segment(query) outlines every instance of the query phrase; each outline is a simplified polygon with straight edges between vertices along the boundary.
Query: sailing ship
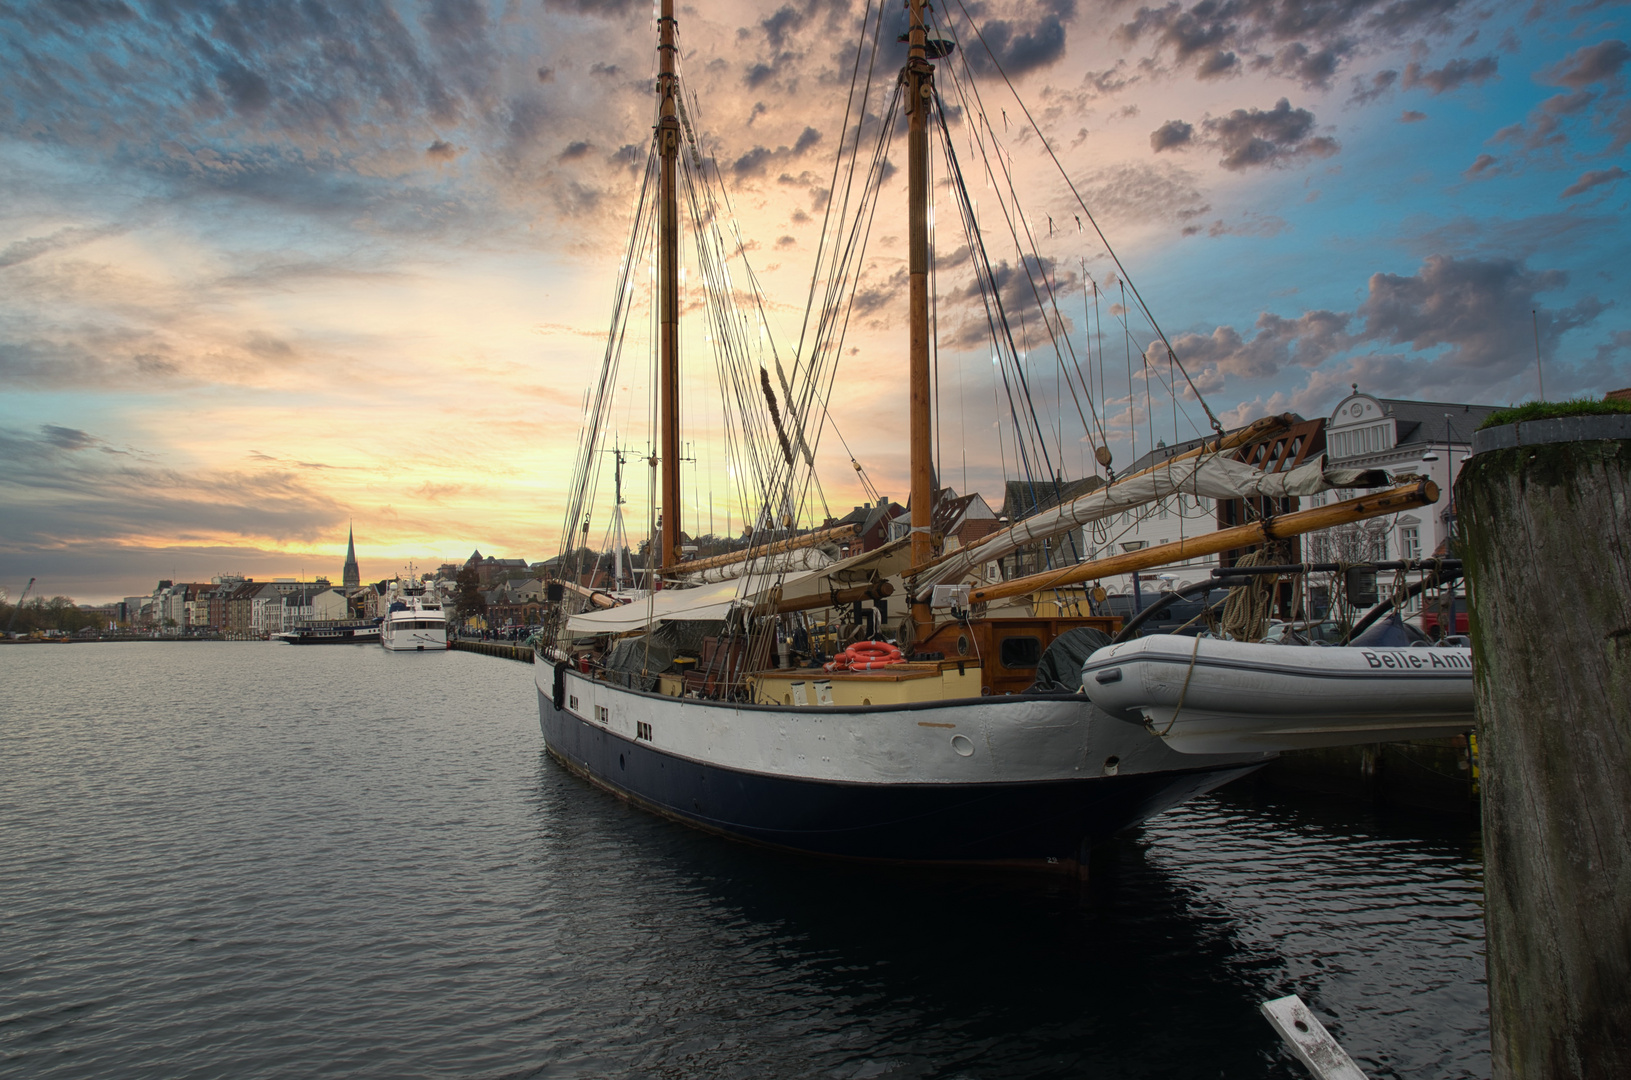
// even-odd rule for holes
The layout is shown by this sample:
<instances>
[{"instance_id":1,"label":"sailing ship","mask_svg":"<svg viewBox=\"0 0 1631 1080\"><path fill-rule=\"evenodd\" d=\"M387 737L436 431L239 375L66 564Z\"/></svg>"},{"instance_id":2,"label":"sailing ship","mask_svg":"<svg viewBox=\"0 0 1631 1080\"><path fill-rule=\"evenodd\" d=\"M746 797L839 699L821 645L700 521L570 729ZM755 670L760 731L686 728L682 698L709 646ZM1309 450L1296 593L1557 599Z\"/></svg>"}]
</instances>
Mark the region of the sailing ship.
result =
<instances>
[{"instance_id":1,"label":"sailing ship","mask_svg":"<svg viewBox=\"0 0 1631 1080\"><path fill-rule=\"evenodd\" d=\"M1000 359L1025 381L972 201L961 182L936 67L957 53L956 37L923 0L909 0L904 64L882 110L868 102L888 5L869 5L856 55L844 140L851 173L835 178L803 341L788 372L768 333L727 194L698 133L699 104L682 83L673 0L662 0L657 25L656 115L644 182L619 274L601 379L590 390L562 536L558 605L536 643L540 722L547 751L574 773L648 810L739 840L820 855L907 862L1079 870L1093 845L1178 803L1254 771L1273 751L1180 752L1147 728L1101 710L1075 685L1049 691L1031 686L1050 653L1103 645L1120 621L1093 610L1092 581L1202 553L1205 539L1084 561L1071 538L1113 515L1169 497L1283 499L1336 487L1381 488L1338 503L1224 530L1230 549L1427 504L1438 494L1424 480L1389 487L1385 477L1330 471L1322 459L1273 475L1240 459L1239 450L1286 432L1296 418L1274 417L1229 434L1219 424L1195 449L1118 478L1098 420L1082 419L1109 482L953 551L936 474L929 190L931 133L937 134ZM816 514L815 448L833 421L828 409L866 238L887 174L889 141L904 111L908 173L907 439L912 473L905 534L869 547L850 525L829 525ZM647 591L625 604L584 580L596 480L614 417L610 404L634 298L635 273L650 265L654 284L653 514ZM681 530L680 203L688 208L713 345L738 466L733 475L758 505L746 548L687 560ZM1061 492L1045 439L1035 455L1018 454L1031 489ZM1041 552L1032 572L992 573L1005 555Z\"/></svg>"}]
</instances>

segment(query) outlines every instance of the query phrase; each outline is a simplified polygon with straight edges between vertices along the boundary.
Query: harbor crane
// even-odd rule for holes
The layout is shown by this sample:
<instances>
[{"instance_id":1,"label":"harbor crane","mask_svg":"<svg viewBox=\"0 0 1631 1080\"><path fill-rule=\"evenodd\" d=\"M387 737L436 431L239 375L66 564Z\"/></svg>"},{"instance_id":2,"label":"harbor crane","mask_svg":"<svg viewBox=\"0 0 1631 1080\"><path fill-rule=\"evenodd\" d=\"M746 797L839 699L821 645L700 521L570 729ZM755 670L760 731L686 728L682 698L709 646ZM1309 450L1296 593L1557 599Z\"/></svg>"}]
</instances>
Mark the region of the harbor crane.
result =
<instances>
[{"instance_id":1,"label":"harbor crane","mask_svg":"<svg viewBox=\"0 0 1631 1080\"><path fill-rule=\"evenodd\" d=\"M6 636L10 637L18 615L28 594L32 589L37 579L31 577L19 599L13 608L7 625Z\"/></svg>"}]
</instances>

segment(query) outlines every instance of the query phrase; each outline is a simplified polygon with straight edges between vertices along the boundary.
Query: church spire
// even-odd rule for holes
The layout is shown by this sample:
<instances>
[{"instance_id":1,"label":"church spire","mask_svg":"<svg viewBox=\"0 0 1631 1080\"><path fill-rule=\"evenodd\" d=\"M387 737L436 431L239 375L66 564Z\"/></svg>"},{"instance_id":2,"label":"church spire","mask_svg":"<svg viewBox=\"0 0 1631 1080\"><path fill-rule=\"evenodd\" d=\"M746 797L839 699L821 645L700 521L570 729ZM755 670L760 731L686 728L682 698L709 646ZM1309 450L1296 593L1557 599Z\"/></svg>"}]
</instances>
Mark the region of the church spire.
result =
<instances>
[{"instance_id":1,"label":"church spire","mask_svg":"<svg viewBox=\"0 0 1631 1080\"><path fill-rule=\"evenodd\" d=\"M344 564L342 577L343 587L350 589L360 587L360 570L356 558L354 540L354 525L348 523L348 547L346 560Z\"/></svg>"}]
</instances>

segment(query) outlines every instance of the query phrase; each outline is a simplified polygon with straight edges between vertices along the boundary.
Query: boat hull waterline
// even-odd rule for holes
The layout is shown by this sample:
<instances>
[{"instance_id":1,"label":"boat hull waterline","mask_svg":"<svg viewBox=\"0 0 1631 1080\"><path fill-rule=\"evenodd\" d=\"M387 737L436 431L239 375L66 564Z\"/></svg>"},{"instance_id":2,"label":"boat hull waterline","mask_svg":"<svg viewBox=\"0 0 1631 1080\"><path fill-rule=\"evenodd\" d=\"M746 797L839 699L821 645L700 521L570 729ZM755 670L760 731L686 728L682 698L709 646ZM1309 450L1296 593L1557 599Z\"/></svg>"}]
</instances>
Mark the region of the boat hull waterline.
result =
<instances>
[{"instance_id":1,"label":"boat hull waterline","mask_svg":"<svg viewBox=\"0 0 1631 1080\"><path fill-rule=\"evenodd\" d=\"M1084 688L1098 708L1158 733L1173 748L1189 755L1303 749L1459 735L1473 728L1472 650L1465 647L1422 647L1400 648L1292 646L1153 635L1100 649L1083 666Z\"/></svg>"},{"instance_id":2,"label":"boat hull waterline","mask_svg":"<svg viewBox=\"0 0 1631 1080\"><path fill-rule=\"evenodd\" d=\"M572 771L648 810L711 832L762 845L809 854L871 861L1076 871L1092 846L1179 803L1249 773L1272 758L1262 753L1199 757L1177 754L1144 731L1105 715L1079 696L997 697L859 709L810 707L796 710L669 697L608 684L562 666L557 708L556 667L541 657L535 668L542 731L548 752Z\"/></svg>"}]
</instances>

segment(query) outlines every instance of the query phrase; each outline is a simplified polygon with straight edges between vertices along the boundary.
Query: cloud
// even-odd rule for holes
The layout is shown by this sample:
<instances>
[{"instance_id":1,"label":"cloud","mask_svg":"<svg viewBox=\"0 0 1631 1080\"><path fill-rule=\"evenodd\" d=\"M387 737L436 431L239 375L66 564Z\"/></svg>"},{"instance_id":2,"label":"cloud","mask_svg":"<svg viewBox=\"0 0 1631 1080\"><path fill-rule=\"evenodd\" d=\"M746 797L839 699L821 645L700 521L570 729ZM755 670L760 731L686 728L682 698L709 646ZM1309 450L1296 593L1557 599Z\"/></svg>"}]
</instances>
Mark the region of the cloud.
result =
<instances>
[{"instance_id":1,"label":"cloud","mask_svg":"<svg viewBox=\"0 0 1631 1080\"><path fill-rule=\"evenodd\" d=\"M1416 110L1406 110L1401 113L1400 120L1401 123L1416 123L1424 121L1428 118L1427 114Z\"/></svg>"},{"instance_id":2,"label":"cloud","mask_svg":"<svg viewBox=\"0 0 1631 1080\"><path fill-rule=\"evenodd\" d=\"M1353 316L1319 309L1289 320L1266 311L1258 318L1253 336L1248 340L1228 325L1216 328L1210 335L1184 334L1173 340L1174 349L1205 390L1221 387L1224 377L1263 378L1274 376L1289 364L1314 368L1350 345L1346 330Z\"/></svg>"},{"instance_id":3,"label":"cloud","mask_svg":"<svg viewBox=\"0 0 1631 1080\"><path fill-rule=\"evenodd\" d=\"M1576 50L1535 76L1543 84L1565 88L1565 92L1551 96L1532 109L1523 122L1508 125L1497 131L1490 141L1509 144L1527 155L1548 151L1548 159L1555 162L1569 144L1571 131L1579 133L1583 126L1578 118L1589 118L1589 131L1610 135L1609 153L1616 153L1631 143L1631 103L1627 103L1621 71L1631 56L1631 47L1615 38Z\"/></svg>"},{"instance_id":4,"label":"cloud","mask_svg":"<svg viewBox=\"0 0 1631 1080\"><path fill-rule=\"evenodd\" d=\"M1348 0L1338 3L1307 4L1296 0L1202 0L1187 7L1175 0L1159 7L1141 7L1114 32L1123 43L1153 42L1159 55L1169 55L1177 68L1189 70L1199 79L1217 78L1248 67L1295 80L1308 89L1327 89L1344 63L1357 53L1405 36L1444 28L1463 5L1457 0Z\"/></svg>"},{"instance_id":5,"label":"cloud","mask_svg":"<svg viewBox=\"0 0 1631 1080\"><path fill-rule=\"evenodd\" d=\"M773 164L790 161L804 156L816 147L822 139L822 134L818 129L806 126L791 147L784 145L772 150L762 145L756 145L736 159L731 166L732 172L738 179L765 175Z\"/></svg>"},{"instance_id":6,"label":"cloud","mask_svg":"<svg viewBox=\"0 0 1631 1080\"><path fill-rule=\"evenodd\" d=\"M1082 196L1099 221L1112 224L1117 221L1186 223L1206 214L1211 208L1197 187L1193 174L1168 162L1111 165L1095 170L1077 184Z\"/></svg>"},{"instance_id":7,"label":"cloud","mask_svg":"<svg viewBox=\"0 0 1631 1080\"><path fill-rule=\"evenodd\" d=\"M1579 195L1605 184L1611 184L1628 176L1626 170L1618 166L1609 169L1589 171L1581 175L1576 181L1561 192L1559 198L1564 199Z\"/></svg>"},{"instance_id":8,"label":"cloud","mask_svg":"<svg viewBox=\"0 0 1631 1080\"><path fill-rule=\"evenodd\" d=\"M1498 59L1494 56L1487 56L1476 60L1453 59L1437 70L1423 70L1419 63L1411 62L1405 68L1401 85L1405 89L1422 87L1437 95L1455 90L1466 84L1479 85L1497 75Z\"/></svg>"},{"instance_id":9,"label":"cloud","mask_svg":"<svg viewBox=\"0 0 1631 1080\"><path fill-rule=\"evenodd\" d=\"M0 268L15 266L51 252L68 250L103 238L122 234L128 229L121 225L108 225L96 227L65 227L45 236L27 238L15 241L0 250Z\"/></svg>"},{"instance_id":10,"label":"cloud","mask_svg":"<svg viewBox=\"0 0 1631 1080\"><path fill-rule=\"evenodd\" d=\"M81 430L51 424L41 425L40 431L44 441L62 450L75 451L94 446L101 441Z\"/></svg>"},{"instance_id":11,"label":"cloud","mask_svg":"<svg viewBox=\"0 0 1631 1080\"><path fill-rule=\"evenodd\" d=\"M1616 76L1631 56L1631 47L1616 38L1574 51L1561 61L1542 72L1539 77L1547 84L1580 88L1605 82Z\"/></svg>"},{"instance_id":12,"label":"cloud","mask_svg":"<svg viewBox=\"0 0 1631 1080\"><path fill-rule=\"evenodd\" d=\"M992 57L1007 75L1015 77L1052 65L1064 56L1067 36L1066 24L1076 13L1076 0L1043 0L1039 3L1024 3L1012 6L1008 17L979 19L979 36L971 34L963 44L969 64L977 72L993 71Z\"/></svg>"},{"instance_id":13,"label":"cloud","mask_svg":"<svg viewBox=\"0 0 1631 1080\"><path fill-rule=\"evenodd\" d=\"M1353 89L1349 101L1355 104L1369 104L1390 92L1399 79L1399 71L1388 69L1373 74L1368 81L1357 75L1353 80Z\"/></svg>"},{"instance_id":14,"label":"cloud","mask_svg":"<svg viewBox=\"0 0 1631 1080\"><path fill-rule=\"evenodd\" d=\"M1266 68L1283 77L1294 79L1305 88L1322 90L1329 88L1342 58L1338 50L1332 48L1312 49L1302 42L1294 42L1279 49L1270 61L1259 57L1252 65L1256 68Z\"/></svg>"},{"instance_id":15,"label":"cloud","mask_svg":"<svg viewBox=\"0 0 1631 1080\"><path fill-rule=\"evenodd\" d=\"M9 464L0 477L0 498L9 507L0 524L0 547L55 546L66 544L145 542L158 538L168 542L208 542L222 537L255 538L276 543L314 539L343 520L343 510L330 498L310 488L299 472L272 465L252 470L202 469L185 473L120 453L86 453L108 447L102 438L78 429L47 423L36 429L0 428L0 454Z\"/></svg>"},{"instance_id":16,"label":"cloud","mask_svg":"<svg viewBox=\"0 0 1631 1080\"><path fill-rule=\"evenodd\" d=\"M1217 392L1229 378L1261 379L1274 377L1291 365L1311 369L1310 378L1296 397L1300 407L1317 402L1358 376L1372 391L1420 397L1439 393L1446 400L1482 401L1507 380L1528 378L1533 353L1513 343L1532 340L1538 328L1543 350L1552 355L1564 334L1591 325L1607 306L1589 295L1564 308L1547 307L1540 297L1568 285L1568 275L1558 270L1531 271L1520 259L1429 255L1414 274L1375 273L1369 278L1366 298L1353 312L1311 311L1292 319L1264 312L1249 338L1229 326L1179 336L1172 344L1204 392ZM1368 346L1402 347L1404 351L1358 352Z\"/></svg>"},{"instance_id":17,"label":"cloud","mask_svg":"<svg viewBox=\"0 0 1631 1080\"><path fill-rule=\"evenodd\" d=\"M1165 123L1149 135L1152 151L1159 152L1164 150L1177 148L1188 144L1192 141L1194 130L1192 125L1181 120L1173 120Z\"/></svg>"},{"instance_id":18,"label":"cloud","mask_svg":"<svg viewBox=\"0 0 1631 1080\"><path fill-rule=\"evenodd\" d=\"M1338 152L1339 144L1331 136L1314 136L1315 116L1306 109L1292 109L1288 99L1282 97L1271 110L1237 109L1224 116L1202 120L1202 126L1211 142L1223 151L1222 167L1231 171L1242 171L1253 167L1285 166L1305 157L1327 157Z\"/></svg>"},{"instance_id":19,"label":"cloud","mask_svg":"<svg viewBox=\"0 0 1631 1080\"><path fill-rule=\"evenodd\" d=\"M1542 307L1537 295L1564 288L1569 278L1562 270L1530 271L1518 260L1496 258L1484 259L1431 255L1415 275L1372 274L1368 295L1357 314L1365 321L1364 340L1407 346L1414 352L1444 347L1435 363L1469 378L1488 378L1492 383L1528 365L1525 350L1513 347L1532 326L1524 316ZM1590 323L1604 308L1594 297L1587 297L1566 309L1540 312L1538 325L1543 341L1554 343L1564 332Z\"/></svg>"},{"instance_id":20,"label":"cloud","mask_svg":"<svg viewBox=\"0 0 1631 1080\"><path fill-rule=\"evenodd\" d=\"M1498 159L1494 156L1487 153L1481 153L1463 173L1464 178L1472 179L1485 173L1498 163Z\"/></svg>"},{"instance_id":21,"label":"cloud","mask_svg":"<svg viewBox=\"0 0 1631 1080\"><path fill-rule=\"evenodd\" d=\"M1567 136L1562 129L1564 119L1582 113L1597 100L1597 95L1586 89L1570 93L1554 95L1544 101L1529 113L1525 123L1512 124L1498 131L1491 141L1508 143L1526 151L1532 151L1547 147L1560 146L1567 142Z\"/></svg>"}]
</instances>

